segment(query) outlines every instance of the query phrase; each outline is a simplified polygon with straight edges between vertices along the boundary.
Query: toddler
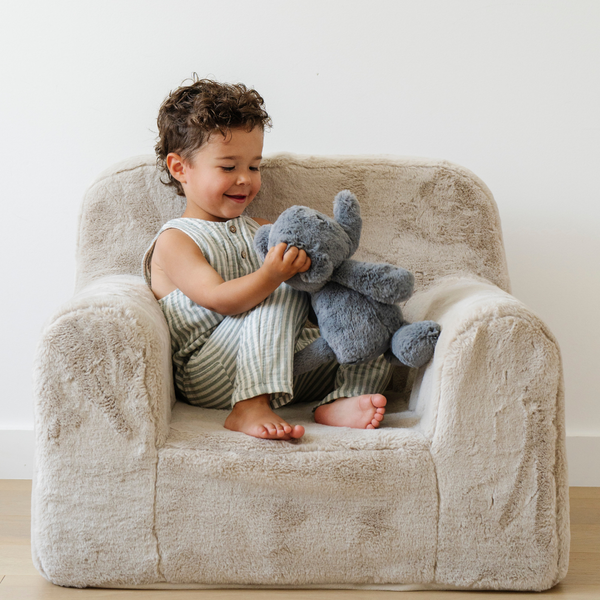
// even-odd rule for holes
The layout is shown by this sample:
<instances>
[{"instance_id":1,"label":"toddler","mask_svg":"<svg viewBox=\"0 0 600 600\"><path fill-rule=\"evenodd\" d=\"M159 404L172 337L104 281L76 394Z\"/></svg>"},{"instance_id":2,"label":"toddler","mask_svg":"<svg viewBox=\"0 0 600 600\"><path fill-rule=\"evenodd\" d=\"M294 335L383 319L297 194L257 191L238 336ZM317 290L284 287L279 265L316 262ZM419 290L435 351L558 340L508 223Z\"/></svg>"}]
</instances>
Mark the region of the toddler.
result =
<instances>
[{"instance_id":1,"label":"toddler","mask_svg":"<svg viewBox=\"0 0 600 600\"><path fill-rule=\"evenodd\" d=\"M257 229L268 220L247 218L243 210L253 201L261 186L260 166L265 128L271 124L261 95L241 84L230 85L208 80L196 80L173 91L162 104L158 118L159 137L156 150L159 167L165 171L166 183L186 198L186 208L181 218L170 220L160 230L143 257L143 275L162 308L170 330L176 392L179 400L201 407L232 409L223 426L255 437L286 440L303 436L304 428L281 419L273 410L290 403L323 399L313 410L315 421L327 425L370 429L378 427L384 416L387 399L381 393L391 378L391 367L382 357L362 365L338 365L334 360L294 379L293 374L293 354L319 337L318 329L305 327L309 305L309 296L286 285L284 281L310 268L310 259L303 250L281 244L271 249L261 265L252 243Z\"/></svg>"}]
</instances>

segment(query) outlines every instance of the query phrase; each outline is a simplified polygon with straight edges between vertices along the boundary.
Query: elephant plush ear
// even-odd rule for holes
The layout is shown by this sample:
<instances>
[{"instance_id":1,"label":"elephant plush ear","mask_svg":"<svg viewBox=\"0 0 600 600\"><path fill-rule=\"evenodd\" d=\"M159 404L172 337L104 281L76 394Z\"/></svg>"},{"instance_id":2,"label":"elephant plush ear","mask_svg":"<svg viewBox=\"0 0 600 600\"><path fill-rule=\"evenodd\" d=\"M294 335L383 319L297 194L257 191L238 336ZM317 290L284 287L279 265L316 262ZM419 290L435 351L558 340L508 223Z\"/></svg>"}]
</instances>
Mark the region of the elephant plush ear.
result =
<instances>
[{"instance_id":1,"label":"elephant plush ear","mask_svg":"<svg viewBox=\"0 0 600 600\"><path fill-rule=\"evenodd\" d=\"M350 238L351 246L351 251L348 257L353 255L357 250L359 245L362 227L362 220L360 214L360 206L356 197L348 190L343 190L338 193L334 200L334 217L336 221L344 230Z\"/></svg>"},{"instance_id":2,"label":"elephant plush ear","mask_svg":"<svg viewBox=\"0 0 600 600\"><path fill-rule=\"evenodd\" d=\"M261 261L264 261L269 249L269 237L272 226L271 224L267 224L260 227L257 231L254 238L254 246Z\"/></svg>"}]
</instances>

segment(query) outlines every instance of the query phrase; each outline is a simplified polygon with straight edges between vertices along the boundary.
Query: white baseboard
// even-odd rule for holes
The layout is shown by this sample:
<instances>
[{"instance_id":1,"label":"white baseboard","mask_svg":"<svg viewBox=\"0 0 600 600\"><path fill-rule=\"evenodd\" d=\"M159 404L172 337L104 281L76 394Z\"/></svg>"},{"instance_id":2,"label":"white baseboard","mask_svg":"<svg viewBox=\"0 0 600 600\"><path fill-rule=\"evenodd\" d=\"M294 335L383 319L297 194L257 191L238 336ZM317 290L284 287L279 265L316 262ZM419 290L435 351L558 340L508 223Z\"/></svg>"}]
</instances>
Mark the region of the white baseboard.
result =
<instances>
[{"instance_id":1,"label":"white baseboard","mask_svg":"<svg viewBox=\"0 0 600 600\"><path fill-rule=\"evenodd\" d=\"M600 436L567 436L566 440L569 481L569 486L596 487L600 487Z\"/></svg>"},{"instance_id":2,"label":"white baseboard","mask_svg":"<svg viewBox=\"0 0 600 600\"><path fill-rule=\"evenodd\" d=\"M33 475L34 443L34 430L0 430L0 479L32 479Z\"/></svg>"},{"instance_id":3,"label":"white baseboard","mask_svg":"<svg viewBox=\"0 0 600 600\"><path fill-rule=\"evenodd\" d=\"M33 474L34 434L33 430L0 430L0 479L31 479ZM600 436L567 436L567 450L569 477L569 486L600 487Z\"/></svg>"}]
</instances>

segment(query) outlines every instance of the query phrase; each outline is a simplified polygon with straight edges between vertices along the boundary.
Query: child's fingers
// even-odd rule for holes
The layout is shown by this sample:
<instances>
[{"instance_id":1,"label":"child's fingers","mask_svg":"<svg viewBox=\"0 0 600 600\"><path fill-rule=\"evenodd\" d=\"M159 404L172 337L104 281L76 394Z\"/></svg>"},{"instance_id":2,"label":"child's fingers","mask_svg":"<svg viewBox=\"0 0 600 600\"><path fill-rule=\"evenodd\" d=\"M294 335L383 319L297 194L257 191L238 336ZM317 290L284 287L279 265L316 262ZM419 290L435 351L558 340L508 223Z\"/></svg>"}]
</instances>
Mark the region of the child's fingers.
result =
<instances>
[{"instance_id":1,"label":"child's fingers","mask_svg":"<svg viewBox=\"0 0 600 600\"><path fill-rule=\"evenodd\" d=\"M304 266L301 267L299 272L305 273L304 272L308 271L311 265L311 261L310 257L307 256L305 261Z\"/></svg>"},{"instance_id":2,"label":"child's fingers","mask_svg":"<svg viewBox=\"0 0 600 600\"><path fill-rule=\"evenodd\" d=\"M303 267L308 257L304 249L300 250L299 250L295 260L293 264L294 267L300 269Z\"/></svg>"},{"instance_id":3,"label":"child's fingers","mask_svg":"<svg viewBox=\"0 0 600 600\"><path fill-rule=\"evenodd\" d=\"M289 265L293 265L299 253L299 249L297 247L291 246L290 246L285 253L284 257L284 261Z\"/></svg>"},{"instance_id":4,"label":"child's fingers","mask_svg":"<svg viewBox=\"0 0 600 600\"><path fill-rule=\"evenodd\" d=\"M284 242L282 242L276 245L271 248L270 247L269 253L272 253L272 255L280 260L282 260L287 247L287 244Z\"/></svg>"},{"instance_id":5,"label":"child's fingers","mask_svg":"<svg viewBox=\"0 0 600 600\"><path fill-rule=\"evenodd\" d=\"M285 242L281 242L269 250L273 260L276 262L282 261L286 268L290 268L297 272L305 272L310 268L311 262L305 251L293 246L288 246Z\"/></svg>"}]
</instances>

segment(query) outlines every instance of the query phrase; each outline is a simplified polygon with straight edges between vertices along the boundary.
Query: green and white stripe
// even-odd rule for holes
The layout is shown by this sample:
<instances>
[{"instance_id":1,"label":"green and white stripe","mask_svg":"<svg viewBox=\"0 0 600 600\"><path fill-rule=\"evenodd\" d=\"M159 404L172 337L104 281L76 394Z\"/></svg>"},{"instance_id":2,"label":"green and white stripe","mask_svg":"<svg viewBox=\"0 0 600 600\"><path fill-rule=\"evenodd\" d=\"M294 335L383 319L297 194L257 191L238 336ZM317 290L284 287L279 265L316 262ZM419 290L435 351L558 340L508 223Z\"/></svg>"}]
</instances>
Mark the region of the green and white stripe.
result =
<instances>
[{"instance_id":1,"label":"green and white stripe","mask_svg":"<svg viewBox=\"0 0 600 600\"><path fill-rule=\"evenodd\" d=\"M283 284L252 310L233 316L222 316L195 303L177 289L158 301L170 328L176 390L180 400L202 407L228 409L237 402L267 393L271 395L271 405L275 409L291 402L310 402L322 399L320 405L343 397L383 391L390 379L392 369L382 357L364 365L350 366L331 362L293 379L293 354L318 337L318 330L304 327L307 318L309 301L306 294ZM259 225L245 215L226 222L215 222L184 218L174 219L166 223L157 234L145 254L142 263L143 276L149 287L151 282L150 263L157 237L166 229L175 228L183 231L195 241L209 263L225 281L244 276L260 268L260 262L253 248L253 239Z\"/></svg>"}]
</instances>

